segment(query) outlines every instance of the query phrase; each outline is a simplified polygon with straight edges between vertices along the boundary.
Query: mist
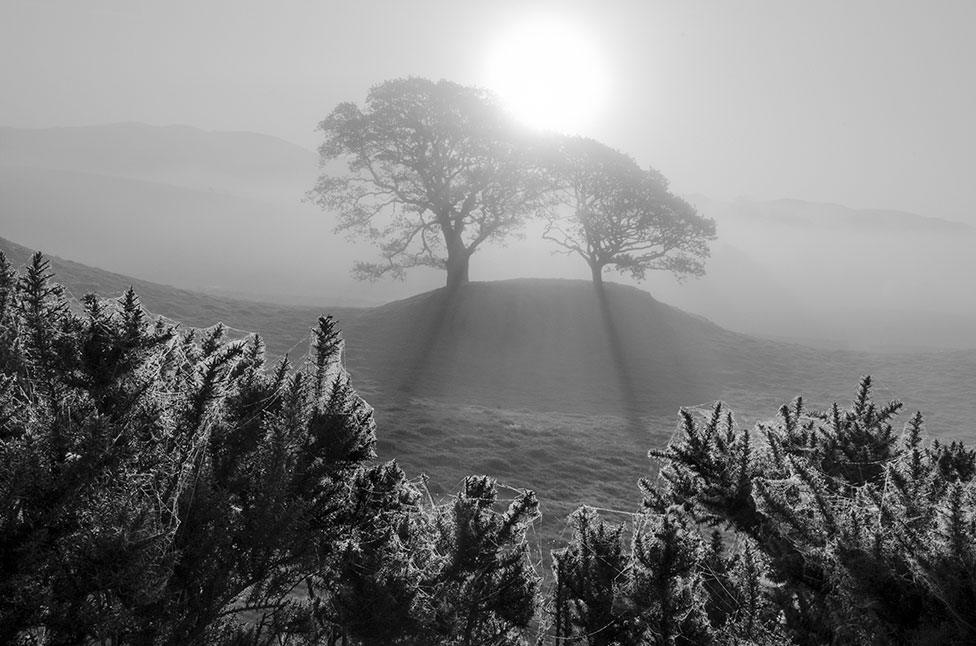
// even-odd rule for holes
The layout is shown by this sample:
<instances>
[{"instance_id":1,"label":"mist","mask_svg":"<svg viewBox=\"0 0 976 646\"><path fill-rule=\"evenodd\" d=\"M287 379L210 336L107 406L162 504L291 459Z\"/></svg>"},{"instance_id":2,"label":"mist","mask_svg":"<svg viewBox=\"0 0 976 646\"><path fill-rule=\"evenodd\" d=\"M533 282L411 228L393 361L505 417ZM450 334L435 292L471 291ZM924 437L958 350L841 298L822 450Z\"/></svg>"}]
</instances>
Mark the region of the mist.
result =
<instances>
[{"instance_id":1,"label":"mist","mask_svg":"<svg viewBox=\"0 0 976 646\"><path fill-rule=\"evenodd\" d=\"M964 28L974 17L971 3L941 3L938 8L861 2L843 5L844 23L832 20L842 5L795 3L718 8L691 3L633 3L610 13L589 2L566 5L559 17L584 30L599 58L607 97L580 128L664 172L674 188L720 225L707 277L679 286L666 276L652 275L646 286L659 297L735 330L843 347L972 347L974 300L964 288L972 270L967 243L976 217L968 181L975 136L969 116L976 107L976 88L963 63L974 56ZM87 3L78 6L14 1L3 6L5 100L0 106L4 231L12 239L141 278L280 302L376 304L437 285L436 275L414 272L405 283L356 284L347 273L352 260L370 257L369 246L334 235L329 216L301 203L317 176L315 126L336 103L356 99L380 79L416 74L479 84L491 79L490 56L520 14L514 3L482 7L439 6L436 19L386 2L372 7L386 18L373 23L366 9L295 3L272 12L259 4L226 5ZM525 239L474 257L480 280L534 276L585 277L578 266L552 255L529 225ZM198 230L210 239L233 232L262 253L233 255L190 269L203 250L192 242ZM131 215L140 205L183 216L156 230ZM105 243L113 239L173 239L152 249ZM72 172L98 174L97 189ZM468 32L438 28L438 24L472 26ZM529 14L547 16L545 4Z\"/></svg>"},{"instance_id":2,"label":"mist","mask_svg":"<svg viewBox=\"0 0 976 646\"><path fill-rule=\"evenodd\" d=\"M972 408L976 384L976 124L976 2L849 1L412 2L9 0L0 4L0 539L0 643L390 645L394 644L781 644L976 643L976 470Z\"/></svg>"}]
</instances>

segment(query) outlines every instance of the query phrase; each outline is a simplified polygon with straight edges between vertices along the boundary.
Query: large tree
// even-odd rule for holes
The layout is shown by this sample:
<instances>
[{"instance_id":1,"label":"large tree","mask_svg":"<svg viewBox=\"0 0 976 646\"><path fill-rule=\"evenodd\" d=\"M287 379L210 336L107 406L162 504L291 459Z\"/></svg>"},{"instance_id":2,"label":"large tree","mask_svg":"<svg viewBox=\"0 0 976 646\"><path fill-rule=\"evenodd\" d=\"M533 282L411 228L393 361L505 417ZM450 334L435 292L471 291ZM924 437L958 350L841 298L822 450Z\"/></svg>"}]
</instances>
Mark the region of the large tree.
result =
<instances>
[{"instance_id":1,"label":"large tree","mask_svg":"<svg viewBox=\"0 0 976 646\"><path fill-rule=\"evenodd\" d=\"M709 256L708 241L715 238L715 225L713 221L698 214L692 206L669 191L667 178L654 169L643 170L632 157L591 139L578 137L565 137L558 140L550 168L558 185L559 207L549 211L544 237L562 247L566 252L580 255L590 266L594 283L601 288L603 271L609 266L642 281L648 270L666 270L678 276L701 276L704 272L704 260Z\"/></svg>"},{"instance_id":2,"label":"large tree","mask_svg":"<svg viewBox=\"0 0 976 646\"><path fill-rule=\"evenodd\" d=\"M345 173L323 175L309 194L311 201L338 214L337 230L372 240L380 246L382 261L356 263L356 274L362 278L376 278L388 273L400 278L407 268L422 266L446 269L448 287L466 284L470 257L483 242L502 240L522 225L526 217L540 208L548 193L544 174L537 171L525 132L518 128L490 93L443 80L436 82L420 78L389 80L370 89L363 108L351 103L340 103L319 126L326 139L319 149L323 168L333 169L335 160L345 162Z\"/></svg>"}]
</instances>

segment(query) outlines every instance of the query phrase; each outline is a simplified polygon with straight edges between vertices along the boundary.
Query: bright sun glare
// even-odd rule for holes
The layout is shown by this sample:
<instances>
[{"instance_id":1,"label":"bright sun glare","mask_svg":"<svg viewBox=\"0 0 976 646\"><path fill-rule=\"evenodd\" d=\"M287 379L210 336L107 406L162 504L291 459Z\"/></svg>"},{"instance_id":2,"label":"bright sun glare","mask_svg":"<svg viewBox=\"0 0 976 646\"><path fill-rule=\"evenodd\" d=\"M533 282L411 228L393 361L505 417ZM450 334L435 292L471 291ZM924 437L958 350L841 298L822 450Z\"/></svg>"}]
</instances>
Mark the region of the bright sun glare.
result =
<instances>
[{"instance_id":1,"label":"bright sun glare","mask_svg":"<svg viewBox=\"0 0 976 646\"><path fill-rule=\"evenodd\" d=\"M607 94L607 77L597 49L583 30L554 16L539 16L519 24L501 36L490 53L487 69L487 86L499 94L515 116L531 127L579 135L598 114Z\"/></svg>"}]
</instances>

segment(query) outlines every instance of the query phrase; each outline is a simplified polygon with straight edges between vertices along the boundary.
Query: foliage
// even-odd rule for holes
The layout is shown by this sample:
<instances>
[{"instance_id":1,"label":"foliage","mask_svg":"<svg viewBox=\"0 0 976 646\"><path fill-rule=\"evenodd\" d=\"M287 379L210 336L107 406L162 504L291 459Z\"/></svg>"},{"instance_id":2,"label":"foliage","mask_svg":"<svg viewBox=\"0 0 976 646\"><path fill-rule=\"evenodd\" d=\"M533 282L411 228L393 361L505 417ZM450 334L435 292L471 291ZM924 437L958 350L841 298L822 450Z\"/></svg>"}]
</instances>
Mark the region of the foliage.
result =
<instances>
[{"instance_id":1,"label":"foliage","mask_svg":"<svg viewBox=\"0 0 976 646\"><path fill-rule=\"evenodd\" d=\"M565 137L558 140L551 170L559 189L559 205L570 210L551 209L548 213L544 237L585 260L591 268L594 281L600 285L605 267L610 266L641 281L649 270L668 270L678 276L701 276L704 272L704 260L709 256L708 241L715 238L715 222L697 214L693 207L669 191L667 179L655 169L642 170L632 158L591 139L579 137Z\"/></svg>"},{"instance_id":2,"label":"foliage","mask_svg":"<svg viewBox=\"0 0 976 646\"><path fill-rule=\"evenodd\" d=\"M747 430L739 430L719 404L704 424L684 413L684 437L654 455L664 460L662 487L643 483L649 510L679 503L692 520L724 528L760 552L765 565L760 570L770 583L764 586L763 603L776 607L783 628L797 644L972 643L976 638L976 565L973 549L976 538L976 504L972 492L976 453L957 443L923 445L921 414L912 417L900 439L890 425L901 404L876 405L870 398L870 378L864 378L850 407L844 411L836 404L826 412L807 413L801 399L781 409L778 423L758 427L761 443Z\"/></svg>"},{"instance_id":3,"label":"foliage","mask_svg":"<svg viewBox=\"0 0 976 646\"><path fill-rule=\"evenodd\" d=\"M469 258L483 242L500 242L523 225L525 218L539 209L547 198L548 185L536 162L528 137L507 116L490 93L444 81L435 82L420 78L389 80L370 89L363 109L352 103L341 103L319 126L326 139L319 149L323 167L337 160L345 163L347 173L322 175L308 197L323 208L337 211L338 230L378 242L383 260L378 263L357 263L356 274L362 278L376 278L388 273L400 278L411 267L423 266L447 269L448 286L467 282Z\"/></svg>"},{"instance_id":4,"label":"foliage","mask_svg":"<svg viewBox=\"0 0 976 646\"><path fill-rule=\"evenodd\" d=\"M522 492L505 512L495 510L495 484L487 478L473 479L447 508L426 500L395 464L371 464L375 439L372 411L354 391L340 362L342 343L334 320L322 317L314 330L311 356L295 371L284 358L271 372L264 371L261 339L224 343L222 326L197 334L148 320L132 290L114 303L86 295L74 312L62 287L51 282L47 262L38 253L19 279L0 255L0 475L0 642L9 643L267 644L272 643L510 643L523 633L532 615L536 581L526 553L523 530L536 514L532 492Z\"/></svg>"},{"instance_id":5,"label":"foliage","mask_svg":"<svg viewBox=\"0 0 976 646\"><path fill-rule=\"evenodd\" d=\"M497 645L522 643L535 613L537 577L530 564L524 534L526 526L536 517L538 504L532 492L520 492L504 511L497 510L497 484L488 477L469 476L451 503L427 508L427 513L403 513L402 500L409 508L422 503L418 489L405 485L401 475L393 476L388 467L357 486L354 498L357 509L376 505L385 511L357 525L358 535L343 552L334 604L338 613L334 621L346 628L350 637L364 644L419 644Z\"/></svg>"},{"instance_id":6,"label":"foliage","mask_svg":"<svg viewBox=\"0 0 976 646\"><path fill-rule=\"evenodd\" d=\"M574 537L569 547L554 554L553 565L556 580L554 598L554 632L557 639L571 643L584 643L594 646L608 646L614 644L702 644L710 642L710 632L702 603L703 593L701 573L695 567L700 559L701 545L680 516L668 513L658 516L645 515L639 518L634 529L631 549L626 553L622 547L623 526L606 524L592 509L583 507L573 515Z\"/></svg>"},{"instance_id":7,"label":"foliage","mask_svg":"<svg viewBox=\"0 0 976 646\"><path fill-rule=\"evenodd\" d=\"M456 496L439 504L394 463L373 462L374 425L370 407L356 395L340 362L343 345L333 319L319 319L308 358L295 370L285 359L266 372L260 338L225 342L223 327L186 332L147 317L131 289L115 302L89 296L72 303L39 254L19 276L0 254L0 642L14 644L524 644L534 635L539 644L960 644L976 642L976 452L958 443L924 442L922 415L914 414L899 437L892 426L901 404L872 402L870 378L863 379L850 406L809 413L800 399L781 409L778 421L742 430L720 403L703 419L683 410L681 435L653 456L662 461L658 482L642 481L643 506L620 525L607 522L593 508L581 507L570 519L573 535L569 545L552 553L552 586L542 588L525 536L539 509L530 490L501 501L497 482L485 476L468 476Z\"/></svg>"}]
</instances>

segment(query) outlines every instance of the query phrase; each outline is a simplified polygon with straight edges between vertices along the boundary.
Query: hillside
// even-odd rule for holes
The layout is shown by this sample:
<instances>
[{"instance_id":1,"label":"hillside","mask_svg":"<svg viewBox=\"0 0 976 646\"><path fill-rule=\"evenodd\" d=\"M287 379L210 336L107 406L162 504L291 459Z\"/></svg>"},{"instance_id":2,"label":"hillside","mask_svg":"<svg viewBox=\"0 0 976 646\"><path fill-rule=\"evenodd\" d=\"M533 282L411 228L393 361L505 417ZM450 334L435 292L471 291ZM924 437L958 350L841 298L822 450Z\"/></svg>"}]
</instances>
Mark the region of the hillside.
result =
<instances>
[{"instance_id":1,"label":"hillside","mask_svg":"<svg viewBox=\"0 0 976 646\"><path fill-rule=\"evenodd\" d=\"M332 216L301 200L319 173L316 152L260 133L207 131L192 127L126 123L97 126L38 129L0 128L0 236L105 269L187 289L284 304L337 303L355 306L373 305L439 284L438 277L418 275L408 284L378 284L366 290L349 275L354 260L374 253L367 244L338 243Z\"/></svg>"},{"instance_id":2,"label":"hillside","mask_svg":"<svg viewBox=\"0 0 976 646\"><path fill-rule=\"evenodd\" d=\"M316 174L316 153L291 143L262 133L207 131L185 125L155 126L139 123L118 123L95 126L34 129L0 128L0 157L8 163L35 168L92 173L265 198L285 195L290 200L303 192Z\"/></svg>"},{"instance_id":3,"label":"hillside","mask_svg":"<svg viewBox=\"0 0 976 646\"><path fill-rule=\"evenodd\" d=\"M551 539L574 500L614 508L634 501L636 479L650 472L646 449L665 445L674 430L679 406L706 411L716 399L726 401L744 425L773 416L780 405L802 393L813 408L849 399L860 374L875 376L877 399L902 398L909 410L922 409L933 434L949 438L972 437L969 418L976 380L976 352L877 354L819 350L743 336L663 303L637 288L609 284L604 308L588 282L563 280L519 280L469 284L452 298L440 289L371 309L295 308L219 298L138 280L54 258L58 276L77 297L88 290L115 295L132 283L150 310L199 327L222 321L237 328L261 332L273 354L292 349L292 358L304 354L308 329L322 312L337 315L347 341L346 361L355 385L377 410L380 457L398 459L410 473L433 473L432 490L450 491L465 473L491 473L510 485L537 488L545 506L544 536ZM17 265L25 262L28 250L0 240L0 247Z\"/></svg>"},{"instance_id":4,"label":"hillside","mask_svg":"<svg viewBox=\"0 0 976 646\"><path fill-rule=\"evenodd\" d=\"M901 399L908 411L923 410L931 433L949 439L972 438L970 403L976 389L976 352L880 354L820 350L732 333L706 320L660 302L644 290L609 284L605 309L588 282L560 280L515 280L470 284L452 298L442 289L367 310L343 326L348 340L347 362L356 384L376 407L380 455L397 458L409 471L433 473L432 490L446 493L467 473L491 473L509 485L536 488L545 507L540 540L552 541L576 501L629 512L637 478L651 474L654 467L645 457L648 447L664 447L674 433L679 406L707 415L714 400L726 401L739 423L748 426L774 416L779 407L801 393L811 409L823 409L835 401L848 402L861 375L873 375L877 400Z\"/></svg>"},{"instance_id":5,"label":"hillside","mask_svg":"<svg viewBox=\"0 0 976 646\"><path fill-rule=\"evenodd\" d=\"M801 392L811 403L825 405L848 394L849 387L863 373L874 373L877 383L934 416L942 414L917 394L923 376L934 376L920 369L923 362L946 376L945 388L955 390L949 378L970 377L969 384L976 383L976 372L950 371L949 366L976 364L976 352L880 354L812 349L801 345L774 342L727 331L708 320L676 309L633 287L609 284L605 306L599 301L589 283L582 281L528 279L470 284L452 298L442 289L365 311L347 326L351 363L369 383L385 393L422 396L500 408L623 415L672 415L681 407L723 400L746 413L766 414ZM760 396L768 403L764 410L754 406ZM937 389L937 382L924 381Z\"/></svg>"},{"instance_id":6,"label":"hillside","mask_svg":"<svg viewBox=\"0 0 976 646\"><path fill-rule=\"evenodd\" d=\"M265 340L269 352L278 356L298 344L299 354L304 353L303 340L308 338L308 330L322 312L320 308L283 306L202 294L103 270L48 254L57 281L63 284L76 300L89 292L105 296L117 296L130 286L135 289L146 309L190 327L209 327L220 321L241 331L259 332ZM14 266L21 267L27 262L34 251L0 237L0 249ZM361 311L353 308L331 308L331 312L343 319L351 319Z\"/></svg>"},{"instance_id":7,"label":"hillside","mask_svg":"<svg viewBox=\"0 0 976 646\"><path fill-rule=\"evenodd\" d=\"M134 278L52 256L52 265L59 279L77 297L89 292L115 296L132 284L149 310L191 326L204 327L220 321L237 329L262 333L272 353L280 353L294 345L322 312L336 315L342 322L348 346L347 360L362 388L399 400L415 397L513 410L557 411L571 414L672 415L679 407L725 399L734 404L738 391L762 392L775 402L803 391L810 397L827 399L845 395L847 386L869 365L886 372L887 365L899 365L899 358L821 350L763 340L732 332L659 301L643 290L610 283L604 307L585 281L529 279L470 284L451 299L443 288L374 308L321 308L284 306L208 295ZM25 265L32 251L0 237L0 248L15 265ZM882 384L898 375L878 375Z\"/></svg>"}]
</instances>

